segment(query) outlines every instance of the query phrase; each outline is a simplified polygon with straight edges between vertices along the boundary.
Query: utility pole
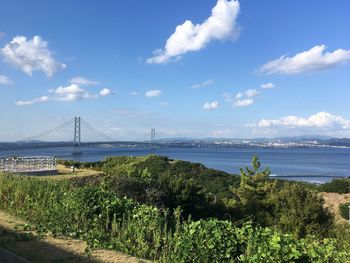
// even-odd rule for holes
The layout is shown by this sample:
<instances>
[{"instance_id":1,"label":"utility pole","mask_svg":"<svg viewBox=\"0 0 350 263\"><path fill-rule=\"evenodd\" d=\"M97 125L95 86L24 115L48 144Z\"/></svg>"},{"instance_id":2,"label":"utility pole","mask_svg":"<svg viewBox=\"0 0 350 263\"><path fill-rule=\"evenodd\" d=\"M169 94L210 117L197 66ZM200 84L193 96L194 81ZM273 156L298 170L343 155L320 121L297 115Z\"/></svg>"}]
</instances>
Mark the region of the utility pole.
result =
<instances>
[{"instance_id":1,"label":"utility pole","mask_svg":"<svg viewBox=\"0 0 350 263\"><path fill-rule=\"evenodd\" d=\"M74 128L74 147L73 154L81 154L80 146L81 144L81 118L79 117L75 117Z\"/></svg>"}]
</instances>

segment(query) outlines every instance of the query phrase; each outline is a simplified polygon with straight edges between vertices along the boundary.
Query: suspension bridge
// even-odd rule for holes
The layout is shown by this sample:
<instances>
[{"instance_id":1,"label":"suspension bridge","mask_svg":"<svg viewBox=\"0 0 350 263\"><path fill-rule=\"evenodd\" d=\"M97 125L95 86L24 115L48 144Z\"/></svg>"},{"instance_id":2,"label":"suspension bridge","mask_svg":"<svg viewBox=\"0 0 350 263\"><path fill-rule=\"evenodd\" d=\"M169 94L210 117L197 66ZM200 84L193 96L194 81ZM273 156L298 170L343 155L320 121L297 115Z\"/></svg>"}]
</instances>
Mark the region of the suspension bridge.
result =
<instances>
[{"instance_id":1,"label":"suspension bridge","mask_svg":"<svg viewBox=\"0 0 350 263\"><path fill-rule=\"evenodd\" d=\"M56 127L40 133L23 139L22 142L27 143L55 133L67 127L72 126L74 127L73 132L73 154L81 154L81 141L82 137L81 135L82 127L86 128L87 129L96 135L108 141L115 141L117 140L101 132L94 127L90 124L80 117L75 117L70 120L61 124Z\"/></svg>"},{"instance_id":2,"label":"suspension bridge","mask_svg":"<svg viewBox=\"0 0 350 263\"><path fill-rule=\"evenodd\" d=\"M88 146L105 143L111 143L121 145L130 144L130 142L117 142L117 140L101 132L92 125L80 117L75 117L70 120L63 123L53 128L32 136L24 138L16 143L8 143L12 145L6 149L6 144L2 143L0 145L0 152L10 150L17 150L52 147L62 147L73 146L72 154L77 155L82 154L81 146ZM38 175L51 174L49 175L56 174L58 171L56 165L56 158L51 156L27 156L21 157L17 156L5 156L0 159L0 172L8 172ZM61 130L73 126L73 140L68 142L47 142L39 141L38 139L44 138ZM82 129L86 129L99 137L104 139L104 141L86 142L82 142ZM147 147L156 143L155 134L155 129L152 127L150 140L137 143L140 145L147 145Z\"/></svg>"},{"instance_id":3,"label":"suspension bridge","mask_svg":"<svg viewBox=\"0 0 350 263\"><path fill-rule=\"evenodd\" d=\"M141 140L133 141L124 141L118 140L106 134L79 116L71 119L55 127L37 134L17 140L16 142L0 143L0 157L2 152L17 150L34 149L57 147L73 147L72 154L78 155L82 153L82 148L88 146L98 145L102 143L112 144L122 146L134 145L136 143L142 147L153 147L157 144L155 128L150 129L150 133L144 133ZM69 132L72 136L72 140L62 139L62 130L64 130L65 138L67 138L67 129L73 129ZM98 140L82 140L82 130L85 138L91 136L91 132ZM55 137L60 139L52 140ZM51 140L46 140L51 136Z\"/></svg>"}]
</instances>

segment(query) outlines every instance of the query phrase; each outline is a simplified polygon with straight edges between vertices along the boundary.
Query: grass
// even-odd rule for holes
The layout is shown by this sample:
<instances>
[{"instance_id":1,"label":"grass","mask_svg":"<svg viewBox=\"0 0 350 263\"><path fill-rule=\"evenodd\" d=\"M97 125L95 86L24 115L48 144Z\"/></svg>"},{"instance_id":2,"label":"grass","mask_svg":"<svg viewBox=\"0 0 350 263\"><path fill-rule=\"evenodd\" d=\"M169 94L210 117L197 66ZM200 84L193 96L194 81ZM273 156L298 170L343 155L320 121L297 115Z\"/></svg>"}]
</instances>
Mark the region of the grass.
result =
<instances>
[{"instance_id":1,"label":"grass","mask_svg":"<svg viewBox=\"0 0 350 263\"><path fill-rule=\"evenodd\" d=\"M76 169L75 172L71 172L71 169L66 167L63 165L57 165L58 170L59 174L57 175L34 176L33 175L30 177L35 177L40 179L51 180L64 180L68 179L85 177L94 176L100 176L104 174L102 172L84 168L80 169Z\"/></svg>"},{"instance_id":2,"label":"grass","mask_svg":"<svg viewBox=\"0 0 350 263\"><path fill-rule=\"evenodd\" d=\"M339 206L340 204L350 202L350 193L346 194L330 193L324 192L320 193L320 194L325 201L324 206L328 208L334 215L335 221L338 224L345 223L349 224L349 221L341 217L339 210Z\"/></svg>"},{"instance_id":3,"label":"grass","mask_svg":"<svg viewBox=\"0 0 350 263\"><path fill-rule=\"evenodd\" d=\"M87 246L85 242L78 240L67 238L55 238L51 236L37 234L35 231L27 230L28 226L25 222L14 217L0 210L0 247L1 247L34 263L37 262L49 262L56 263L60 262L71 263L86 262L90 263L105 262L128 263L136 263L147 262L118 252L104 250L91 250L88 254L84 251Z\"/></svg>"}]
</instances>

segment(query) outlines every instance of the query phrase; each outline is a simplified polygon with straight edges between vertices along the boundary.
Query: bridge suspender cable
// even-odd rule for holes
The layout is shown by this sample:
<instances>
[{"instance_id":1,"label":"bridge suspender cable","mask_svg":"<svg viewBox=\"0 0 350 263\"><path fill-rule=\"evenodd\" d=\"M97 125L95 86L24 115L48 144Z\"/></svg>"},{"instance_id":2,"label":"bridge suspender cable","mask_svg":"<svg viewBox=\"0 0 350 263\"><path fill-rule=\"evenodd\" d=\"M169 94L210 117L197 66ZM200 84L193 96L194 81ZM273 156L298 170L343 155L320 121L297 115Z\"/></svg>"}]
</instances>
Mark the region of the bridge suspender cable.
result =
<instances>
[{"instance_id":1,"label":"bridge suspender cable","mask_svg":"<svg viewBox=\"0 0 350 263\"><path fill-rule=\"evenodd\" d=\"M52 134L53 133L71 124L74 122L74 119L72 119L54 128L43 132L34 136L28 137L22 140L23 141L27 142L32 140L40 138L46 135Z\"/></svg>"},{"instance_id":2,"label":"bridge suspender cable","mask_svg":"<svg viewBox=\"0 0 350 263\"><path fill-rule=\"evenodd\" d=\"M104 138L108 140L109 141L116 141L115 139L111 137L100 132L91 125L85 121L86 120L81 119L81 123L92 132L99 136Z\"/></svg>"},{"instance_id":3,"label":"bridge suspender cable","mask_svg":"<svg viewBox=\"0 0 350 263\"><path fill-rule=\"evenodd\" d=\"M77 119L80 126L80 123L85 127L95 134L109 141L116 141L115 139L107 135L106 135L99 131L80 117L76 117L52 129L45 131L34 136L30 136L20 141L23 141L28 142L32 140L38 139L44 136L49 135L70 125L75 125L75 131L74 136L76 137L77 135L76 133L77 127L76 128L77 123ZM80 136L80 127L79 128L79 138ZM76 140L73 141L76 143ZM80 144L80 139L79 142Z\"/></svg>"}]
</instances>

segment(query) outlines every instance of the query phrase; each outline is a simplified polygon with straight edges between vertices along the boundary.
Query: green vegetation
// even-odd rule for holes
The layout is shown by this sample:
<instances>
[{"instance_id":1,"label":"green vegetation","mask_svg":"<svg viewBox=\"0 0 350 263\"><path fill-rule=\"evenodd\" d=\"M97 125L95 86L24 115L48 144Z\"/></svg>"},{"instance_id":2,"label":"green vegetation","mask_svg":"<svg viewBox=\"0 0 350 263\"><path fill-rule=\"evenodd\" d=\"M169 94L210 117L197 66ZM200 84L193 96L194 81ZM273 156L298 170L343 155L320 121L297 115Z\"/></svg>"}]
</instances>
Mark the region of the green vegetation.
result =
<instances>
[{"instance_id":1,"label":"green vegetation","mask_svg":"<svg viewBox=\"0 0 350 263\"><path fill-rule=\"evenodd\" d=\"M348 179L333 179L331 182L323 184L318 187L318 190L321 192L332 192L342 194L346 193L350 193L350 180Z\"/></svg>"},{"instance_id":2,"label":"green vegetation","mask_svg":"<svg viewBox=\"0 0 350 263\"><path fill-rule=\"evenodd\" d=\"M100 170L102 166L103 162L99 161L95 162L81 162L70 160L57 160L57 164L59 164L63 165L67 167L71 167L74 166L74 167L79 169L82 168L88 168L96 170Z\"/></svg>"},{"instance_id":3,"label":"green vegetation","mask_svg":"<svg viewBox=\"0 0 350 263\"><path fill-rule=\"evenodd\" d=\"M102 179L91 184L77 183L77 180L42 180L32 177L9 175L0 175L0 208L24 219L35 227L39 232L70 236L86 240L91 248L103 248L112 249L140 257L165 262L346 262L350 259L350 238L341 234L350 232L349 226L335 226L331 214L323 206L323 201L312 188L298 183L270 180L268 168L261 170L257 156L253 158L251 168L242 169L240 177L207 168L200 164L171 160L166 157L154 156L143 157L118 157L108 158L97 165L105 174Z\"/></svg>"},{"instance_id":4,"label":"green vegetation","mask_svg":"<svg viewBox=\"0 0 350 263\"><path fill-rule=\"evenodd\" d=\"M343 203L339 205L339 211L341 216L345 219L349 220L349 219L350 211L349 213L350 208L348 207L350 207L350 203Z\"/></svg>"}]
</instances>

